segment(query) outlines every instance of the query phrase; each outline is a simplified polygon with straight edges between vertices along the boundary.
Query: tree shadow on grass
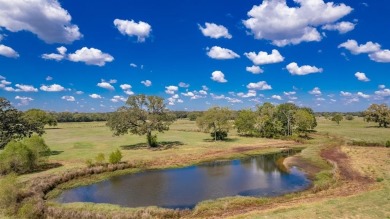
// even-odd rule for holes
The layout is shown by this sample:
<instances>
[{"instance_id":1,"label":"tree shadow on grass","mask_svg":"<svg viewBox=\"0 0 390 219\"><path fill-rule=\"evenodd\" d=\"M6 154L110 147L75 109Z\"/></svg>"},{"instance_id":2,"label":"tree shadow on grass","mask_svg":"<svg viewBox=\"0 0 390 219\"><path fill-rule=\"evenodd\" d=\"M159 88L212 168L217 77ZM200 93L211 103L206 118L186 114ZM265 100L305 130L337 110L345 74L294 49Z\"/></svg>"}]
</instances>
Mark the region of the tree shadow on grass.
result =
<instances>
[{"instance_id":1,"label":"tree shadow on grass","mask_svg":"<svg viewBox=\"0 0 390 219\"><path fill-rule=\"evenodd\" d=\"M228 139L221 140L217 140L217 142L236 142L240 140L237 138L226 138ZM215 142L215 140L210 138L206 139L203 139L204 142Z\"/></svg>"},{"instance_id":2,"label":"tree shadow on grass","mask_svg":"<svg viewBox=\"0 0 390 219\"><path fill-rule=\"evenodd\" d=\"M179 146L184 145L184 143L179 141L160 141L162 142L158 142L158 146L156 147L150 147L148 144L144 143L140 143L128 145L119 146L124 150L131 150L148 149L154 151L168 150L169 149L176 148Z\"/></svg>"},{"instance_id":3,"label":"tree shadow on grass","mask_svg":"<svg viewBox=\"0 0 390 219\"><path fill-rule=\"evenodd\" d=\"M32 173L42 172L47 170L57 168L63 166L62 164L58 163L48 163L40 165L31 172Z\"/></svg>"},{"instance_id":4,"label":"tree shadow on grass","mask_svg":"<svg viewBox=\"0 0 390 219\"><path fill-rule=\"evenodd\" d=\"M52 156L58 155L64 152L65 151L49 151L51 152L47 155Z\"/></svg>"}]
</instances>

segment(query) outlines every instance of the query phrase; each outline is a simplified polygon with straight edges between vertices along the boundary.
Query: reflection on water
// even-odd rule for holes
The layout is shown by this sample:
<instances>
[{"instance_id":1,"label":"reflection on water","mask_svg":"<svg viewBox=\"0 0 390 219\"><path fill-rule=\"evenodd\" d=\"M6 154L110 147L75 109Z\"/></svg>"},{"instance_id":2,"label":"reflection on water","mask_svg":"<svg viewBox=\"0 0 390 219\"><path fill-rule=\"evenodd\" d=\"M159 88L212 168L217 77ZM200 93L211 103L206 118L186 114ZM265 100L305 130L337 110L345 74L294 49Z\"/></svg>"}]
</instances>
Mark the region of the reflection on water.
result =
<instances>
[{"instance_id":1,"label":"reflection on water","mask_svg":"<svg viewBox=\"0 0 390 219\"><path fill-rule=\"evenodd\" d=\"M286 173L286 168L276 164L276 160L281 159L281 154L275 155L266 155L240 160L214 162L185 168L154 171L148 171L140 173L114 177L98 183L65 191L57 200L63 203L76 202L110 203L128 207L157 206L171 208L192 208L199 202L205 200L237 195L248 196L274 196L305 189L309 186L310 182L303 173L295 168L290 169Z\"/></svg>"}]
</instances>

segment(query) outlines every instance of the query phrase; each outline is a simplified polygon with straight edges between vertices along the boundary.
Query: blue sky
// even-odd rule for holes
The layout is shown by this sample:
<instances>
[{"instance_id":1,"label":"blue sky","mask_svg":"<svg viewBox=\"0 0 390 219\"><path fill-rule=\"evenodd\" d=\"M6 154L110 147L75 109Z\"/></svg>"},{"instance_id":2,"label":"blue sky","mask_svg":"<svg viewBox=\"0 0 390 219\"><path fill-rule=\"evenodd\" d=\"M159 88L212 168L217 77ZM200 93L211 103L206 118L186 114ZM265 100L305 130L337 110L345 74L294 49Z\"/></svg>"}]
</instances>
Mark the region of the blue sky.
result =
<instances>
[{"instance_id":1,"label":"blue sky","mask_svg":"<svg viewBox=\"0 0 390 219\"><path fill-rule=\"evenodd\" d=\"M224 0L166 0L135 0L131 1L113 0L86 0L80 1L58 0L0 0L0 96L7 97L18 109L38 108L55 111L100 112L112 111L123 105L129 95L139 94L156 95L164 97L169 108L173 110L204 110L214 105L227 106L233 109L249 108L265 102L280 103L291 102L301 106L311 107L316 111L358 111L366 109L371 103L390 103L390 2L386 0L367 1L281 0L248 0L244 1Z\"/></svg>"}]
</instances>

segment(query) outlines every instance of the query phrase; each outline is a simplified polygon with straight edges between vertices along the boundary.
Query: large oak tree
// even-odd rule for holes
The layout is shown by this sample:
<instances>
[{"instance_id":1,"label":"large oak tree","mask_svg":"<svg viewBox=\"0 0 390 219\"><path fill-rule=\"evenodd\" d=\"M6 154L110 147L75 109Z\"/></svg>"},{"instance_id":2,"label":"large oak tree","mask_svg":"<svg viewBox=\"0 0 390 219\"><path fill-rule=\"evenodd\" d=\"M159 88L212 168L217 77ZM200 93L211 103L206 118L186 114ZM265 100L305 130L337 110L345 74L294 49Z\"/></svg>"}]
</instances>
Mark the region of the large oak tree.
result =
<instances>
[{"instance_id":1,"label":"large oak tree","mask_svg":"<svg viewBox=\"0 0 390 219\"><path fill-rule=\"evenodd\" d=\"M169 112L164 103L164 99L156 96L148 96L141 94L142 95L130 96L126 102L126 106L121 107L109 117L106 125L112 130L114 135L118 136L130 133L140 135L146 135L149 146L155 147L157 146L156 135L152 135L152 131L165 132L163 131L169 130L170 125L175 119L174 115Z\"/></svg>"}]
</instances>

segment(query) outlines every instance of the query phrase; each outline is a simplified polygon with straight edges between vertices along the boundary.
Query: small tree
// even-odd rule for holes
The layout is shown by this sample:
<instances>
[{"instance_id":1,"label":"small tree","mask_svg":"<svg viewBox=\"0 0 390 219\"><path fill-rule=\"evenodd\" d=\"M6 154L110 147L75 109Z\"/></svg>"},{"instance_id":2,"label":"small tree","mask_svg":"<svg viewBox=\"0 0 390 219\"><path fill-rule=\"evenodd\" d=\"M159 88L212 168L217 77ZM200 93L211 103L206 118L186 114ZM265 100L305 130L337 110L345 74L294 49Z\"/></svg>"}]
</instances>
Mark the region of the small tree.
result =
<instances>
[{"instance_id":1,"label":"small tree","mask_svg":"<svg viewBox=\"0 0 390 219\"><path fill-rule=\"evenodd\" d=\"M113 132L115 136L123 135L128 133L147 136L147 141L149 146L153 147L157 147L157 135L152 135L152 131L164 132L169 129L170 124L175 120L175 116L166 109L163 98L155 96L137 95L135 96L130 96L127 101L125 106L120 108L110 116L106 124Z\"/></svg>"},{"instance_id":2,"label":"small tree","mask_svg":"<svg viewBox=\"0 0 390 219\"><path fill-rule=\"evenodd\" d=\"M336 114L332 117L332 121L336 122L339 126L340 122L341 121L343 120L343 116L340 114Z\"/></svg>"},{"instance_id":3,"label":"small tree","mask_svg":"<svg viewBox=\"0 0 390 219\"><path fill-rule=\"evenodd\" d=\"M224 140L227 136L227 134L231 126L229 121L231 116L231 111L227 108L217 107L213 107L204 112L203 115L197 118L197 124L200 129L206 132L210 132L211 136L213 137L215 141L220 140Z\"/></svg>"},{"instance_id":4,"label":"small tree","mask_svg":"<svg viewBox=\"0 0 390 219\"><path fill-rule=\"evenodd\" d=\"M116 164L120 162L122 158L122 154L118 148L116 151L112 152L109 156L109 162L112 164Z\"/></svg>"},{"instance_id":5,"label":"small tree","mask_svg":"<svg viewBox=\"0 0 390 219\"><path fill-rule=\"evenodd\" d=\"M354 116L349 114L345 116L345 119L350 121L353 120L354 120Z\"/></svg>"}]
</instances>

